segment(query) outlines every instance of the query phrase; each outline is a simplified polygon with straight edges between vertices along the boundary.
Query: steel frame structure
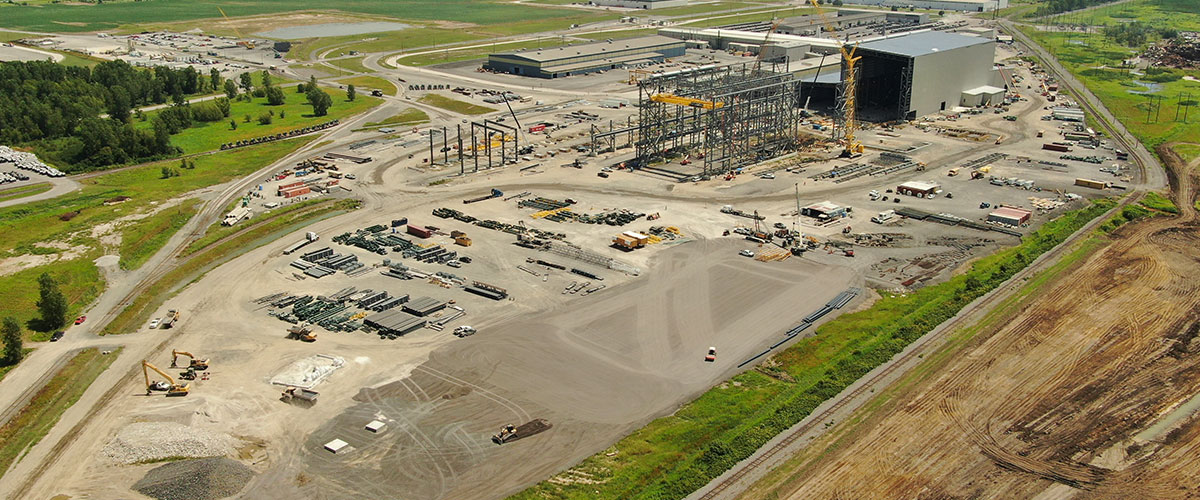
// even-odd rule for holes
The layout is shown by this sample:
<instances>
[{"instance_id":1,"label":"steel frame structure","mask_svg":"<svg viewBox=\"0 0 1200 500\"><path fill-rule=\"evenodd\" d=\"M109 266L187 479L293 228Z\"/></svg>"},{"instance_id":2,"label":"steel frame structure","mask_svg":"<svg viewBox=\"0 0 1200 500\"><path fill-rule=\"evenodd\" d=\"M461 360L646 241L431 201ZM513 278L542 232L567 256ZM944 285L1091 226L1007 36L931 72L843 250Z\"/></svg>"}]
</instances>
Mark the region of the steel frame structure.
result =
<instances>
[{"instance_id":1,"label":"steel frame structure","mask_svg":"<svg viewBox=\"0 0 1200 500\"><path fill-rule=\"evenodd\" d=\"M639 106L635 166L645 166L673 155L703 152L704 175L716 175L782 155L798 146L801 102L800 81L789 72L776 72L774 67L757 71L743 63L654 76L639 81ZM710 110L652 100L651 96L664 93L721 104Z\"/></svg>"}]
</instances>

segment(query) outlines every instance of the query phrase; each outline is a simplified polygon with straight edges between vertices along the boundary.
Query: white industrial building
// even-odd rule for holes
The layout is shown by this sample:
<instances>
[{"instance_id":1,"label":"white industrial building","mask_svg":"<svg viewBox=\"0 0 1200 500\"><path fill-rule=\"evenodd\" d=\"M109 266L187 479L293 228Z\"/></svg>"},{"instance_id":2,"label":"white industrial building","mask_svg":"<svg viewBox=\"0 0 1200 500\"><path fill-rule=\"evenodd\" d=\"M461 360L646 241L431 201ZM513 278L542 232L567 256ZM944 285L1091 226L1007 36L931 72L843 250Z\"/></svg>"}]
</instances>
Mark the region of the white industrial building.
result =
<instances>
[{"instance_id":1,"label":"white industrial building","mask_svg":"<svg viewBox=\"0 0 1200 500\"><path fill-rule=\"evenodd\" d=\"M856 54L862 57L858 64L857 96L861 118L878 121L908 120L965 105L996 104L1003 96L1002 79L994 67L995 41L986 38L935 31L926 31L859 43Z\"/></svg>"},{"instance_id":2,"label":"white industrial building","mask_svg":"<svg viewBox=\"0 0 1200 500\"><path fill-rule=\"evenodd\" d=\"M912 8L935 10L949 10L969 12L987 12L1008 7L1008 0L842 0L845 5L864 5L884 7Z\"/></svg>"}]
</instances>

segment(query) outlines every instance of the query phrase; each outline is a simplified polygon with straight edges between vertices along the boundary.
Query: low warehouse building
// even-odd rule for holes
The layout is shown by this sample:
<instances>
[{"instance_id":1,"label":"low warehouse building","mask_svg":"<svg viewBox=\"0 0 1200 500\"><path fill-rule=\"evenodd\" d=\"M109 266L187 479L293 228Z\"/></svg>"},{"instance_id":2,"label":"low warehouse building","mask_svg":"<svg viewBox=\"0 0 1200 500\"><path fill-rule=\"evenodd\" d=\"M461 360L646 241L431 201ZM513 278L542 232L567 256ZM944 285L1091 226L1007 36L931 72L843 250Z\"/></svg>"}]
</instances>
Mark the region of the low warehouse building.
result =
<instances>
[{"instance_id":1,"label":"low warehouse building","mask_svg":"<svg viewBox=\"0 0 1200 500\"><path fill-rule=\"evenodd\" d=\"M988 216L987 221L997 223L1013 226L1019 226L1028 222L1031 218L1032 212L1028 210L1012 207L1001 207L991 212Z\"/></svg>"},{"instance_id":2,"label":"low warehouse building","mask_svg":"<svg viewBox=\"0 0 1200 500\"><path fill-rule=\"evenodd\" d=\"M841 207L829 201L824 201L803 208L800 215L821 219L827 219L843 217L847 216L849 211L849 207Z\"/></svg>"},{"instance_id":3,"label":"low warehouse building","mask_svg":"<svg viewBox=\"0 0 1200 500\"><path fill-rule=\"evenodd\" d=\"M413 315L423 317L445 308L447 304L447 302L428 297L420 297L407 303L402 306L403 311Z\"/></svg>"},{"instance_id":4,"label":"low warehouse building","mask_svg":"<svg viewBox=\"0 0 1200 500\"><path fill-rule=\"evenodd\" d=\"M655 35L636 38L579 44L546 49L536 49L490 54L484 68L493 71L542 78L555 78L620 68L641 66L661 62L667 58L685 55L686 50L684 41Z\"/></svg>"},{"instance_id":5,"label":"low warehouse building","mask_svg":"<svg viewBox=\"0 0 1200 500\"><path fill-rule=\"evenodd\" d=\"M896 8L911 8L935 10L952 10L968 12L989 12L995 10L1007 8L1010 0L843 0L844 5L865 5Z\"/></svg>"},{"instance_id":6,"label":"low warehouse building","mask_svg":"<svg viewBox=\"0 0 1200 500\"><path fill-rule=\"evenodd\" d=\"M401 336L424 327L427 321L396 310L389 310L367 316L364 320L364 325L374 328L381 334L388 335Z\"/></svg>"},{"instance_id":7,"label":"low warehouse building","mask_svg":"<svg viewBox=\"0 0 1200 500\"><path fill-rule=\"evenodd\" d=\"M598 6L632 8L650 10L660 8L680 7L688 5L688 0L591 0L590 3Z\"/></svg>"},{"instance_id":8,"label":"low warehouse building","mask_svg":"<svg viewBox=\"0 0 1200 500\"><path fill-rule=\"evenodd\" d=\"M900 184L896 189L896 193L899 194L920 197L929 197L936 194L941 189L939 184L931 182L915 181L911 181Z\"/></svg>"},{"instance_id":9,"label":"low warehouse building","mask_svg":"<svg viewBox=\"0 0 1200 500\"><path fill-rule=\"evenodd\" d=\"M1003 102L1006 92L1003 88L987 85L968 90L962 92L960 106L970 107L998 105Z\"/></svg>"}]
</instances>

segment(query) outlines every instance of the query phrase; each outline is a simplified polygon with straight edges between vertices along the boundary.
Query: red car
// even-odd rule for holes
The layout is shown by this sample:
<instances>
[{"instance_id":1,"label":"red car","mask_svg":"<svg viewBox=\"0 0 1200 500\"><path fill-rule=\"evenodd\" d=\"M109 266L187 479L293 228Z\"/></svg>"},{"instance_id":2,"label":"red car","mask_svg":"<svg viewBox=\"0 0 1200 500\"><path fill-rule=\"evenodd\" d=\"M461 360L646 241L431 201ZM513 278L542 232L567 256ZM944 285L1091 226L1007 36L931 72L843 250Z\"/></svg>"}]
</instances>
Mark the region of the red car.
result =
<instances>
[{"instance_id":1,"label":"red car","mask_svg":"<svg viewBox=\"0 0 1200 500\"><path fill-rule=\"evenodd\" d=\"M86 319L86 317L85 315L77 318L74 323L76 325L82 324Z\"/></svg>"}]
</instances>

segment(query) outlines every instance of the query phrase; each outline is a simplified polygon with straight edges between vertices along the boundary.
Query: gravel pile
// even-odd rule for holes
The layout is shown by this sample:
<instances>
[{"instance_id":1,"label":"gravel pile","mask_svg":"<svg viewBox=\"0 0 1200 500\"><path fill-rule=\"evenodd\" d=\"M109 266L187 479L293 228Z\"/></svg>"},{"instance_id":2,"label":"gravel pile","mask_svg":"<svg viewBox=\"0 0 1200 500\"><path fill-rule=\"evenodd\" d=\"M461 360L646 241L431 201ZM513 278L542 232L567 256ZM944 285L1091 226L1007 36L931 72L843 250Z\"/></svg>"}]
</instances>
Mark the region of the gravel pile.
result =
<instances>
[{"instance_id":1,"label":"gravel pile","mask_svg":"<svg viewBox=\"0 0 1200 500\"><path fill-rule=\"evenodd\" d=\"M254 475L251 469L237 461L222 457L189 460L167 464L150 470L143 478L133 485L133 490L158 500L215 500L232 496L238 493Z\"/></svg>"},{"instance_id":2,"label":"gravel pile","mask_svg":"<svg viewBox=\"0 0 1200 500\"><path fill-rule=\"evenodd\" d=\"M103 455L118 463L129 464L179 457L210 457L221 456L233 453L236 441L226 434L208 431L170 422L142 422L128 425L120 430L117 435L102 451Z\"/></svg>"}]
</instances>

